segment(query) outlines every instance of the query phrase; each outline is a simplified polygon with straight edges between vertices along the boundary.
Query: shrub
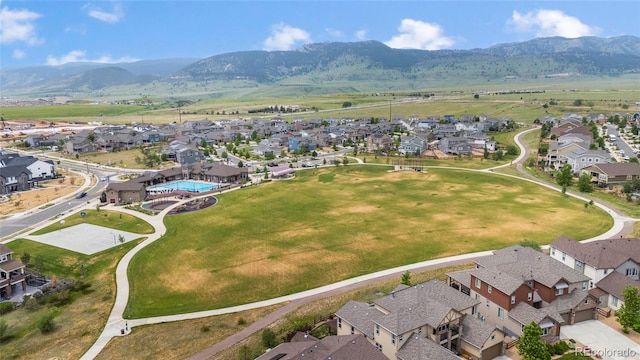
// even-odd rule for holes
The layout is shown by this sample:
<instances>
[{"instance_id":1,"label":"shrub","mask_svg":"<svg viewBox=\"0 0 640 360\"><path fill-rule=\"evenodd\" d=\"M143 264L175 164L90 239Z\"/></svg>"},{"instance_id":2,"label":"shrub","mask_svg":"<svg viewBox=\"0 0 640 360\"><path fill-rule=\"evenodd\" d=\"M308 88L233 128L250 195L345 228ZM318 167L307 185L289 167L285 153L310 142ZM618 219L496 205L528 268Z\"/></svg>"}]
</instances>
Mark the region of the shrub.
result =
<instances>
[{"instance_id":1,"label":"shrub","mask_svg":"<svg viewBox=\"0 0 640 360\"><path fill-rule=\"evenodd\" d=\"M37 326L38 328L43 334L48 333L54 330L55 326L53 322L54 316L54 314L50 312L42 316L38 319Z\"/></svg>"},{"instance_id":2,"label":"shrub","mask_svg":"<svg viewBox=\"0 0 640 360\"><path fill-rule=\"evenodd\" d=\"M237 321L237 325L244 325L246 324L246 320L242 317L239 317Z\"/></svg>"},{"instance_id":3,"label":"shrub","mask_svg":"<svg viewBox=\"0 0 640 360\"><path fill-rule=\"evenodd\" d=\"M15 309L15 303L11 302L4 302L0 303L0 314L3 314L11 311Z\"/></svg>"},{"instance_id":4,"label":"shrub","mask_svg":"<svg viewBox=\"0 0 640 360\"><path fill-rule=\"evenodd\" d=\"M37 311L40 307L40 306L37 300L33 298L30 298L25 301L25 307L28 311L32 312Z\"/></svg>"},{"instance_id":5,"label":"shrub","mask_svg":"<svg viewBox=\"0 0 640 360\"><path fill-rule=\"evenodd\" d=\"M205 333L210 331L210 327L207 325L202 325L200 329L201 332Z\"/></svg>"}]
</instances>

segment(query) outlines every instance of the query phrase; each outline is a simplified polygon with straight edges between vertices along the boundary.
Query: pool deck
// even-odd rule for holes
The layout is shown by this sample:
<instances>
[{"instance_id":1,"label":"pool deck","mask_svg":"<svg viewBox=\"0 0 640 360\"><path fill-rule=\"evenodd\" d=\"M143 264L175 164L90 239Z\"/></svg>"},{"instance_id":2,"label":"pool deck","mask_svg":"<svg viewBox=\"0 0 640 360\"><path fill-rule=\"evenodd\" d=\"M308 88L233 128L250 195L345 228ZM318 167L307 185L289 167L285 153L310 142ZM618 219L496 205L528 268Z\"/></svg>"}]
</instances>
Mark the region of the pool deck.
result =
<instances>
[{"instance_id":1,"label":"pool deck","mask_svg":"<svg viewBox=\"0 0 640 360\"><path fill-rule=\"evenodd\" d=\"M202 181L194 180L178 180L176 181L168 182L147 187L147 192L168 191L180 190L183 191L195 192L199 193L204 192L215 190L221 187L221 184ZM184 186L179 186L183 184L187 184Z\"/></svg>"}]
</instances>

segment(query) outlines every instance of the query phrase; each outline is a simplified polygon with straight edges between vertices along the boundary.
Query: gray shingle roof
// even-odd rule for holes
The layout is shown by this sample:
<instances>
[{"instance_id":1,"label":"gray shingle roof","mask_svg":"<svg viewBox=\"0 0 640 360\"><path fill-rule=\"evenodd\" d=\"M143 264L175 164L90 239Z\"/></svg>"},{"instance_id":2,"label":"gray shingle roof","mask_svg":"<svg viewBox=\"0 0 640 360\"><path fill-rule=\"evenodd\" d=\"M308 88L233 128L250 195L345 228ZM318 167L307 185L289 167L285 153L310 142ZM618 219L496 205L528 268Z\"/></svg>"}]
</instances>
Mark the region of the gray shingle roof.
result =
<instances>
[{"instance_id":1,"label":"gray shingle roof","mask_svg":"<svg viewBox=\"0 0 640 360\"><path fill-rule=\"evenodd\" d=\"M530 305L525 302L521 302L508 312L509 317L523 325L528 325L532 320L539 324L541 322L546 318L550 318L554 320L559 323L563 323L564 321L562 317L554 307L548 307L537 309Z\"/></svg>"},{"instance_id":2,"label":"gray shingle roof","mask_svg":"<svg viewBox=\"0 0 640 360\"><path fill-rule=\"evenodd\" d=\"M487 323L480 320L473 316L464 316L462 324L462 341L464 341L479 349L481 349L491 335L496 329L495 327Z\"/></svg>"},{"instance_id":3,"label":"gray shingle roof","mask_svg":"<svg viewBox=\"0 0 640 360\"><path fill-rule=\"evenodd\" d=\"M375 322L391 332L398 335L406 333L427 324L433 327L438 327L446 316L452 309L449 305L435 300L427 299L423 299L414 308L410 307L404 309L400 309L384 316Z\"/></svg>"},{"instance_id":4,"label":"gray shingle roof","mask_svg":"<svg viewBox=\"0 0 640 360\"><path fill-rule=\"evenodd\" d=\"M579 289L575 289L569 294L564 296L560 296L555 299L550 305L554 307L557 311L561 313L575 308L582 303L590 295L588 291L583 291ZM597 304L597 302L594 302L594 308Z\"/></svg>"},{"instance_id":5,"label":"gray shingle roof","mask_svg":"<svg viewBox=\"0 0 640 360\"><path fill-rule=\"evenodd\" d=\"M374 338L374 322L380 321L385 315L383 312L366 303L354 301L350 301L336 312L336 316L337 316L343 319L370 338Z\"/></svg>"},{"instance_id":6,"label":"gray shingle roof","mask_svg":"<svg viewBox=\"0 0 640 360\"><path fill-rule=\"evenodd\" d=\"M633 286L640 289L640 282L636 281L631 278L624 275L614 270L612 273L608 275L597 283L596 286L607 293L612 295L619 299L622 299L622 293L625 288L629 286Z\"/></svg>"},{"instance_id":7,"label":"gray shingle roof","mask_svg":"<svg viewBox=\"0 0 640 360\"><path fill-rule=\"evenodd\" d=\"M396 354L397 358L400 360L458 360L461 359L452 352L430 340L422 336L416 335L412 335L405 342Z\"/></svg>"},{"instance_id":8,"label":"gray shingle roof","mask_svg":"<svg viewBox=\"0 0 640 360\"><path fill-rule=\"evenodd\" d=\"M412 287L408 287L402 290L393 292L393 293L374 301L379 306L389 312L394 312L410 308L415 309L419 308L422 303L427 301L434 300L446 305L458 311L462 311L470 308L479 302L462 293L437 280L432 280Z\"/></svg>"},{"instance_id":9,"label":"gray shingle roof","mask_svg":"<svg viewBox=\"0 0 640 360\"><path fill-rule=\"evenodd\" d=\"M632 259L640 264L640 240L633 238L626 238L601 240L585 243L581 243L565 236L562 236L552 242L551 246L586 264L588 264L598 269L615 268L619 266L628 260Z\"/></svg>"},{"instance_id":10,"label":"gray shingle roof","mask_svg":"<svg viewBox=\"0 0 640 360\"><path fill-rule=\"evenodd\" d=\"M587 276L546 255L531 248L517 245L495 251L494 255L476 260L476 263L485 269L474 270L471 274L477 276L490 285L510 295L519 285L528 280L533 280L550 288L561 281L566 281L572 284L590 280Z\"/></svg>"}]
</instances>

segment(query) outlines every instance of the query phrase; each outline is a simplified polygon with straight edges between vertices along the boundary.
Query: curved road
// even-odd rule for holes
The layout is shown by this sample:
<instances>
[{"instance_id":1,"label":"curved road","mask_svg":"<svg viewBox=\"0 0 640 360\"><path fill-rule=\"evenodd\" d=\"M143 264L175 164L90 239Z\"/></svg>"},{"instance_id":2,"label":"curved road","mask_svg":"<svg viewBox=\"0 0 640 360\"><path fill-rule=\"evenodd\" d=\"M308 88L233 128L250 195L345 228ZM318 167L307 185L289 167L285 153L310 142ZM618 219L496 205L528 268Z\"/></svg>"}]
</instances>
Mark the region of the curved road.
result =
<instances>
[{"instance_id":1,"label":"curved road","mask_svg":"<svg viewBox=\"0 0 640 360\"><path fill-rule=\"evenodd\" d=\"M121 259L116 268L116 299L105 327L97 340L81 359L94 359L113 337L122 336L121 332L126 328L125 335L129 333L133 327L145 325L199 318L238 312L288 302L287 304L239 332L191 357L190 359L206 359L267 326L280 317L306 303L337 294L385 279L396 277L407 270L420 271L446 266L469 262L477 258L490 255L493 251L487 251L430 260L365 275L294 294L253 303L220 309L190 313L129 320L125 320L123 316L129 296L129 284L127 276L127 268L134 255L149 244L161 238L166 230L162 219L173 206L162 211L159 215L151 216L120 208L114 208L114 210L128 212L149 222L157 230L143 242L134 248ZM545 183L532 177L523 169L522 164L529 156L529 151L522 143L521 136L538 128L532 128L519 133L515 138L516 143L520 149L520 154L515 161L517 169L527 177L522 177L494 172L495 169L511 166L513 163L480 170L461 168L456 169L491 173L500 176L506 176L532 182L556 191L562 191L559 187ZM587 241L616 237L628 233L631 224L638 220L623 215L594 200L594 205L610 213L614 221L612 228L608 231ZM592 200L581 195L568 192L566 194L587 202Z\"/></svg>"}]
</instances>

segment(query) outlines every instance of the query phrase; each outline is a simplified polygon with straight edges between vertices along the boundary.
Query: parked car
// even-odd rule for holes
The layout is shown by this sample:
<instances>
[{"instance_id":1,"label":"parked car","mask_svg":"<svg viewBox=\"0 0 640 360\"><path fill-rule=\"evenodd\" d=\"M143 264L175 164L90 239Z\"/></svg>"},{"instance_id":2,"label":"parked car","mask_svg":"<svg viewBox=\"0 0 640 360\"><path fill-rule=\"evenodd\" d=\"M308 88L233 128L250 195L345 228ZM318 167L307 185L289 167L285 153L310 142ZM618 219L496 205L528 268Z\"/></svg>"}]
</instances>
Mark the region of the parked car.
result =
<instances>
[{"instance_id":1,"label":"parked car","mask_svg":"<svg viewBox=\"0 0 640 360\"><path fill-rule=\"evenodd\" d=\"M82 192L76 195L76 199L80 199L86 196L87 194L86 192Z\"/></svg>"}]
</instances>

